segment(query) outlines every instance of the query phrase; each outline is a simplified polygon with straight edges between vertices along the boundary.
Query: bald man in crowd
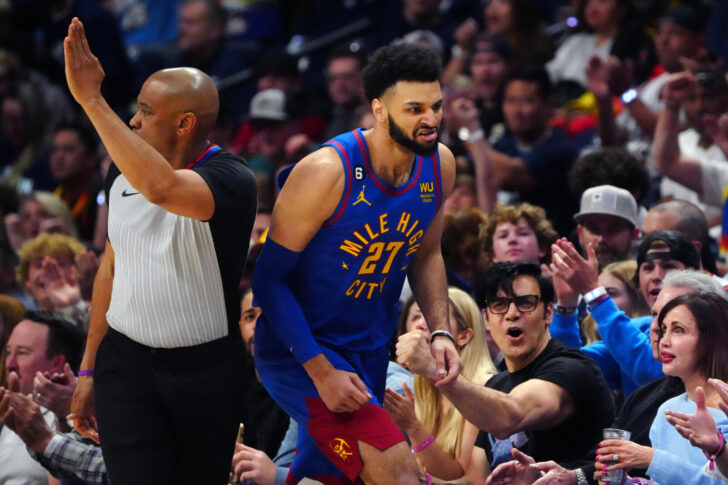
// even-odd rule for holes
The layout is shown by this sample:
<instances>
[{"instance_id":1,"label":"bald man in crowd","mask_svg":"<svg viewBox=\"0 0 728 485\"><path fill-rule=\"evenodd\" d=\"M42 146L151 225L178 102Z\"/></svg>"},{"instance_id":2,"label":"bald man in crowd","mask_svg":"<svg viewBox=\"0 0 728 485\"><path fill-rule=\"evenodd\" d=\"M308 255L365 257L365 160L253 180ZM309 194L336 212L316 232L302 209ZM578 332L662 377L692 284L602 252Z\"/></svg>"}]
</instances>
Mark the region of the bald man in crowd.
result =
<instances>
[{"instance_id":1,"label":"bald man in crowd","mask_svg":"<svg viewBox=\"0 0 728 485\"><path fill-rule=\"evenodd\" d=\"M80 20L73 18L64 45L67 83L73 96L87 114L114 162L104 183L109 208L108 240L94 286L89 334L72 406L76 428L89 435L98 430L111 481L114 485L187 483L222 484L227 480L244 392L240 377L243 368L244 348L238 326L240 311L238 290L256 210L255 178L242 160L210 143L207 138L218 114L218 92L209 76L191 67L158 71L145 81L137 98L138 110L129 123L131 129L114 113L99 92L105 72L91 52Z\"/></svg>"}]
</instances>

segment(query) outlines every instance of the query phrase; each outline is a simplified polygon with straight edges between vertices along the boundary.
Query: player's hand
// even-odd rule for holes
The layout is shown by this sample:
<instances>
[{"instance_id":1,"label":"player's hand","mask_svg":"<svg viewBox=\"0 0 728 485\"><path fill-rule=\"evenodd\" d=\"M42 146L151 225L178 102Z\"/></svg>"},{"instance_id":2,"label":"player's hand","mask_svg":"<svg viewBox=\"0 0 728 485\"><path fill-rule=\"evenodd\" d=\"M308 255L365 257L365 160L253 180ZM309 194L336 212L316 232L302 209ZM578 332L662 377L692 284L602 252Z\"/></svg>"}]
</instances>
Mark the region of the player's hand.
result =
<instances>
[{"instance_id":1,"label":"player's hand","mask_svg":"<svg viewBox=\"0 0 728 485\"><path fill-rule=\"evenodd\" d=\"M99 443L98 428L95 413L95 403L93 389L93 376L80 376L77 381L71 404L71 414L66 418L72 421L75 429L81 434Z\"/></svg>"},{"instance_id":2,"label":"player's hand","mask_svg":"<svg viewBox=\"0 0 728 485\"><path fill-rule=\"evenodd\" d=\"M65 74L69 89L75 100L82 105L87 102L101 97L101 85L105 74L97 57L93 55L89 47L83 24L78 18L74 17L69 26L68 35L64 40Z\"/></svg>"},{"instance_id":3,"label":"player's hand","mask_svg":"<svg viewBox=\"0 0 728 485\"><path fill-rule=\"evenodd\" d=\"M275 481L276 471L276 466L267 455L263 452L240 443L235 443L235 453L232 460L233 476L237 478L239 483L246 483L247 479L258 485L273 485Z\"/></svg>"},{"instance_id":4,"label":"player's hand","mask_svg":"<svg viewBox=\"0 0 728 485\"><path fill-rule=\"evenodd\" d=\"M420 375L433 379L437 378L435 374L436 364L429 342L429 334L421 330L413 330L400 336L396 345L396 350L397 362L411 372Z\"/></svg>"},{"instance_id":5,"label":"player's hand","mask_svg":"<svg viewBox=\"0 0 728 485\"><path fill-rule=\"evenodd\" d=\"M431 344L432 354L436 361L435 375L440 378L435 383L436 387L445 386L454 382L462 369L462 363L456 348L452 341L445 337L440 337L432 340Z\"/></svg>"},{"instance_id":6,"label":"player's hand","mask_svg":"<svg viewBox=\"0 0 728 485\"><path fill-rule=\"evenodd\" d=\"M334 412L353 412L357 410L372 398L366 386L356 373L350 372L332 368L332 370L320 379L313 381L321 397L328 409Z\"/></svg>"}]
</instances>

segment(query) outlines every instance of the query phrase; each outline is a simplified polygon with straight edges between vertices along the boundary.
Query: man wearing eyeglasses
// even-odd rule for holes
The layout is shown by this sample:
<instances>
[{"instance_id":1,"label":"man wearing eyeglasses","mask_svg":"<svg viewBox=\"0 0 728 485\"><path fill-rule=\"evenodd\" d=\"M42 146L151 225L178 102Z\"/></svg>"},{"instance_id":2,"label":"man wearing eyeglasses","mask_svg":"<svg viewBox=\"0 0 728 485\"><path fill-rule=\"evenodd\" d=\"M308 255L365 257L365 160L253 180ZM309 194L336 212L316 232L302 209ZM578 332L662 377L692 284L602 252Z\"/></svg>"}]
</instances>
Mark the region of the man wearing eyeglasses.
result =
<instances>
[{"instance_id":1,"label":"man wearing eyeglasses","mask_svg":"<svg viewBox=\"0 0 728 485\"><path fill-rule=\"evenodd\" d=\"M490 379L485 387L477 386L461 376L453 382L439 387L466 419L481 429L472 460L474 464L468 474L469 479L487 472L488 468L510 460L512 446L541 459L567 463L578 459L601 439L602 428L608 427L614 415L614 405L601 372L593 362L582 354L550 338L549 330L553 309L552 303L554 292L550 282L541 276L539 266L529 263L509 262L496 264L490 268L476 290L478 302L484 305L483 314L487 328L503 353L507 369ZM422 345L398 350L398 360L415 373L426 375L434 366L421 357L425 355L426 346Z\"/></svg>"}]
</instances>

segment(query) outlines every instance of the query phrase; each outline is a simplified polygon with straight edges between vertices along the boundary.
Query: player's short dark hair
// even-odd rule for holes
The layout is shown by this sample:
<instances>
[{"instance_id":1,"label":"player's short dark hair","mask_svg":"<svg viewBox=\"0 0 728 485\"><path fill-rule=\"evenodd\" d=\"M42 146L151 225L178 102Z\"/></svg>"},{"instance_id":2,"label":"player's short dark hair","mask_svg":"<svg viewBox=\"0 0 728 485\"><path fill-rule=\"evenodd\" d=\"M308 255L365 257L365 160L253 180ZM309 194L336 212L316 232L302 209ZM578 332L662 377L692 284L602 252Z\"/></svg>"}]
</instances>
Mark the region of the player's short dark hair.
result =
<instances>
[{"instance_id":1,"label":"player's short dark hair","mask_svg":"<svg viewBox=\"0 0 728 485\"><path fill-rule=\"evenodd\" d=\"M626 190L633 194L639 204L648 195L650 188L649 174L643 160L639 159L622 147L604 147L581 156L574 164L569 173L568 181L571 193L579 197L586 190L592 187L603 185L612 185Z\"/></svg>"},{"instance_id":2,"label":"player's short dark hair","mask_svg":"<svg viewBox=\"0 0 728 485\"><path fill-rule=\"evenodd\" d=\"M534 62L524 62L517 65L509 74L504 85L507 86L511 83L517 81L532 83L536 84L539 95L542 100L547 100L553 95L553 86L548 74L545 69L541 64Z\"/></svg>"},{"instance_id":3,"label":"player's short dark hair","mask_svg":"<svg viewBox=\"0 0 728 485\"><path fill-rule=\"evenodd\" d=\"M414 44L406 44L401 43L384 46L373 53L363 73L365 94L369 101L382 96L385 91L401 81L422 82L426 83L439 81L442 70L440 57L432 50L426 47Z\"/></svg>"},{"instance_id":4,"label":"player's short dark hair","mask_svg":"<svg viewBox=\"0 0 728 485\"><path fill-rule=\"evenodd\" d=\"M78 372L81 362L85 341L85 337L82 331L75 325L66 319L55 314L39 311L27 311L22 319L47 326L49 330L47 344L46 357L50 358L63 354L74 373Z\"/></svg>"},{"instance_id":5,"label":"player's short dark hair","mask_svg":"<svg viewBox=\"0 0 728 485\"><path fill-rule=\"evenodd\" d=\"M554 296L554 291L552 283L546 278L542 276L540 267L536 264L524 262L499 262L490 267L476 287L476 296L477 302L481 307L485 307L485 302L495 296L500 288L507 296L511 297L515 296L513 288L513 284L516 278L520 276L530 276L537 280L542 302L547 303L553 302Z\"/></svg>"},{"instance_id":6,"label":"player's short dark hair","mask_svg":"<svg viewBox=\"0 0 728 485\"><path fill-rule=\"evenodd\" d=\"M62 131L72 131L76 133L87 154L95 154L98 147L98 141L95 135L95 133L81 124L72 122L64 122L59 124L58 124L54 130L54 135Z\"/></svg>"}]
</instances>

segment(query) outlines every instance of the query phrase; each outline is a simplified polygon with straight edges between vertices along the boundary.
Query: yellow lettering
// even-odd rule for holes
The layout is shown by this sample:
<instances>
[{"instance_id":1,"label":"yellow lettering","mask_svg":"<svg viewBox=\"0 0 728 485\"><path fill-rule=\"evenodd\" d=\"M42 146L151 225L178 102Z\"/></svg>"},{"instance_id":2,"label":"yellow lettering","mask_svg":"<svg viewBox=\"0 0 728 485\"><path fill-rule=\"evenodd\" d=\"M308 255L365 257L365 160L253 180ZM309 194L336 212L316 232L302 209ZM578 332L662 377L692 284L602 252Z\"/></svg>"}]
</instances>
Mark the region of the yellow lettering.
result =
<instances>
[{"instance_id":1,"label":"yellow lettering","mask_svg":"<svg viewBox=\"0 0 728 485\"><path fill-rule=\"evenodd\" d=\"M374 289L378 287L379 285L379 283L368 283L369 289L368 296L367 294L367 299L371 299L372 294Z\"/></svg>"},{"instance_id":2,"label":"yellow lettering","mask_svg":"<svg viewBox=\"0 0 728 485\"><path fill-rule=\"evenodd\" d=\"M409 240L409 245L412 246L417 240L423 236L423 230L420 230L412 236Z\"/></svg>"},{"instance_id":3,"label":"yellow lettering","mask_svg":"<svg viewBox=\"0 0 728 485\"><path fill-rule=\"evenodd\" d=\"M387 213L382 213L379 218L380 226L380 233L383 234L389 231L387 227Z\"/></svg>"},{"instance_id":4,"label":"yellow lettering","mask_svg":"<svg viewBox=\"0 0 728 485\"><path fill-rule=\"evenodd\" d=\"M340 249L356 257L358 257L361 250L362 246L352 242L348 240L344 240L343 244L340 247Z\"/></svg>"},{"instance_id":5,"label":"yellow lettering","mask_svg":"<svg viewBox=\"0 0 728 485\"><path fill-rule=\"evenodd\" d=\"M407 237L409 237L412 232L417 225L418 225L419 221L420 220L415 220L414 224L412 226L406 234Z\"/></svg>"},{"instance_id":6,"label":"yellow lettering","mask_svg":"<svg viewBox=\"0 0 728 485\"><path fill-rule=\"evenodd\" d=\"M408 213L403 211L400 219L397 226L397 231L404 233L407 227L411 214Z\"/></svg>"},{"instance_id":7,"label":"yellow lettering","mask_svg":"<svg viewBox=\"0 0 728 485\"><path fill-rule=\"evenodd\" d=\"M345 294L348 296L349 296L354 293L356 287L362 283L358 279L354 281L347 290Z\"/></svg>"},{"instance_id":8,"label":"yellow lettering","mask_svg":"<svg viewBox=\"0 0 728 485\"><path fill-rule=\"evenodd\" d=\"M371 229L369 225L370 224L365 224L365 226L364 226L369 236L370 240L374 240L375 238L379 236L379 233L374 234Z\"/></svg>"},{"instance_id":9,"label":"yellow lettering","mask_svg":"<svg viewBox=\"0 0 728 485\"><path fill-rule=\"evenodd\" d=\"M353 234L365 245L369 243L369 241L368 241L357 232L355 231Z\"/></svg>"},{"instance_id":10,"label":"yellow lettering","mask_svg":"<svg viewBox=\"0 0 728 485\"><path fill-rule=\"evenodd\" d=\"M434 188L434 183L432 182L423 182L425 183L420 183L420 191L423 192L433 192Z\"/></svg>"},{"instance_id":11,"label":"yellow lettering","mask_svg":"<svg viewBox=\"0 0 728 485\"><path fill-rule=\"evenodd\" d=\"M356 292L355 297L355 298L359 298L360 295L363 289L365 288L366 284L365 282L360 282L359 290ZM359 281L358 279L357 281Z\"/></svg>"},{"instance_id":12,"label":"yellow lettering","mask_svg":"<svg viewBox=\"0 0 728 485\"><path fill-rule=\"evenodd\" d=\"M380 293L382 293L383 292L383 288L385 283L387 279L386 276L382 281L379 286L380 286Z\"/></svg>"},{"instance_id":13,"label":"yellow lettering","mask_svg":"<svg viewBox=\"0 0 728 485\"><path fill-rule=\"evenodd\" d=\"M405 256L409 256L411 254L415 253L418 249L420 245L421 244L416 244L416 245L409 247L408 251L407 251Z\"/></svg>"}]
</instances>

